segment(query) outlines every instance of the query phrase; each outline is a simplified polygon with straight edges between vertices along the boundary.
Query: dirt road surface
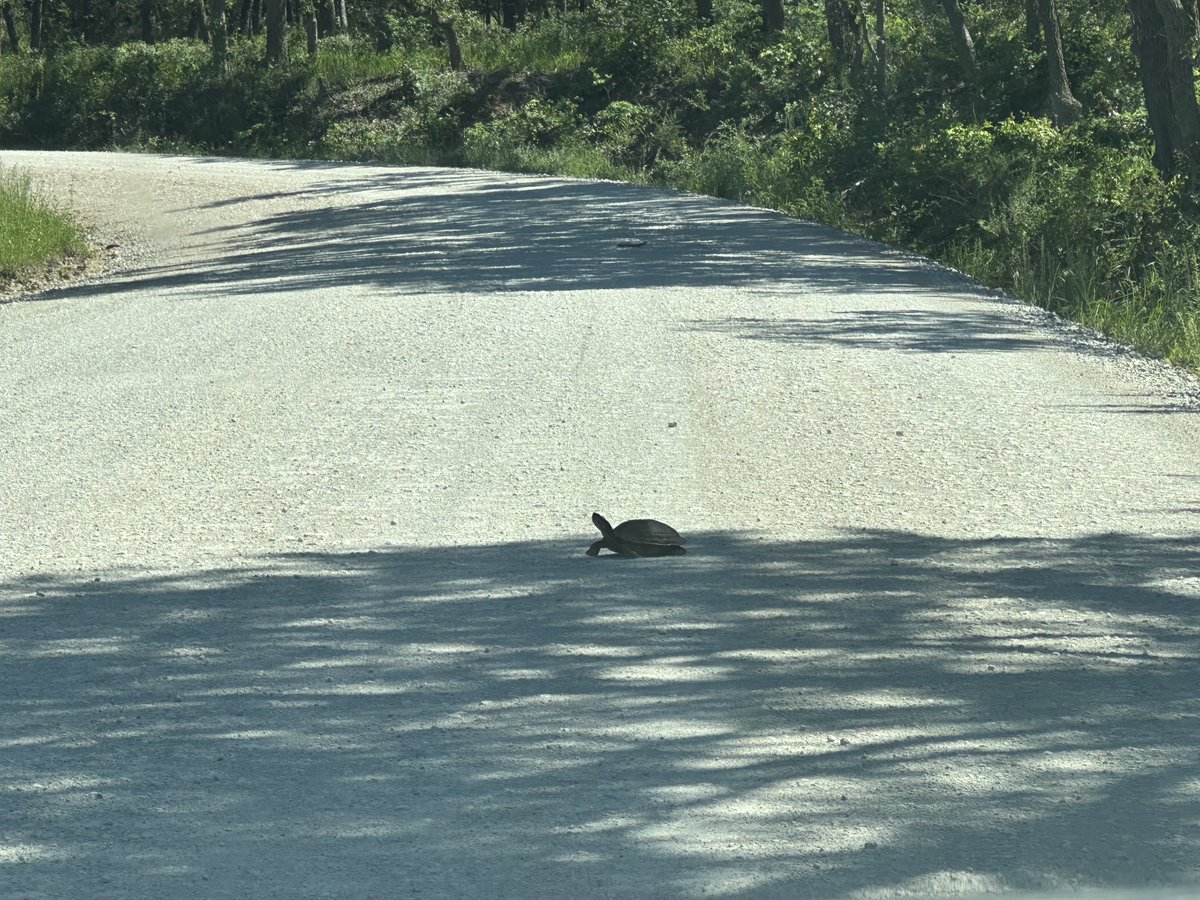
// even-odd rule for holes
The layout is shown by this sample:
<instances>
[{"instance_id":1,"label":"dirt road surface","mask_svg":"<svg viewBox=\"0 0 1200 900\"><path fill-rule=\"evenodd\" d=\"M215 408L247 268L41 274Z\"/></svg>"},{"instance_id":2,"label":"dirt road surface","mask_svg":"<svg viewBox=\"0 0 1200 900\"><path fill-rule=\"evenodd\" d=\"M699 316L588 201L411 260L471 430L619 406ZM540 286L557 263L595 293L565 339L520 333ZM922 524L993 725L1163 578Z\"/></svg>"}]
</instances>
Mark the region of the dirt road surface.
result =
<instances>
[{"instance_id":1,"label":"dirt road surface","mask_svg":"<svg viewBox=\"0 0 1200 900\"><path fill-rule=\"evenodd\" d=\"M0 166L24 169L116 248L108 276L0 307L0 897L357 898L889 897L996 893L1058 897L1083 889L1176 897L1200 894L1200 412L1198 384L915 258L771 212L623 185L445 170L121 155L0 152ZM689 555L656 560L585 557L594 509L613 519L658 517L684 534Z\"/></svg>"}]
</instances>

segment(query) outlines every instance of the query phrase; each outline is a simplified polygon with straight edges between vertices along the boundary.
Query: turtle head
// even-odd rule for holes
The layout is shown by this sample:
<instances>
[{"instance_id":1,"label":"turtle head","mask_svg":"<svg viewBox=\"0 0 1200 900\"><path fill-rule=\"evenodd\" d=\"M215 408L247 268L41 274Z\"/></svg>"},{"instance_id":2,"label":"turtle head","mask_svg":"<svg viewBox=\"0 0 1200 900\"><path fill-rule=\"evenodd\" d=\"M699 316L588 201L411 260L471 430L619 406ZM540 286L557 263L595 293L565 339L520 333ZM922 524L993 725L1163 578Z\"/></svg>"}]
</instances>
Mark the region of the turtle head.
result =
<instances>
[{"instance_id":1,"label":"turtle head","mask_svg":"<svg viewBox=\"0 0 1200 900\"><path fill-rule=\"evenodd\" d=\"M592 522L600 531L605 538L610 537L613 533L613 529L607 519L597 512L592 513Z\"/></svg>"}]
</instances>

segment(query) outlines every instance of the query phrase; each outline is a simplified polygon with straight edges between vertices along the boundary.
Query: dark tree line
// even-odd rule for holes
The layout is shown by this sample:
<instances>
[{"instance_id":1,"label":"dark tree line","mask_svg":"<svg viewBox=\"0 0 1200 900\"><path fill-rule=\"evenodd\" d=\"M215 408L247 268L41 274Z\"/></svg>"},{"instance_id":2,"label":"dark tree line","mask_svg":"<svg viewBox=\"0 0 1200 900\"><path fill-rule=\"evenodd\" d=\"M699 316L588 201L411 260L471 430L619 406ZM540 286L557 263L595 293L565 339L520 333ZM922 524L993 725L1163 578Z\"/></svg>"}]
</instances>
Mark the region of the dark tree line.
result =
<instances>
[{"instance_id":1,"label":"dark tree line","mask_svg":"<svg viewBox=\"0 0 1200 900\"><path fill-rule=\"evenodd\" d=\"M1132 46L1138 63L1148 119L1155 141L1154 164L1167 177L1185 166L1200 169L1200 109L1196 97L1196 65L1200 57L1200 11L1195 0L1127 0L1132 24ZM873 36L862 0L822 0L834 65L856 77L862 73L868 51L875 59L876 91L882 97L886 92L885 0L873 0L875 24ZM1050 88L1046 105L1055 124L1066 127L1083 117L1083 107L1072 91L1065 53L1059 12L1055 0L1024 0L1026 41L1043 49ZM942 0L946 24L964 82L970 84L979 76L975 46L961 0ZM780 27L782 7L774 0L763 0L764 28Z\"/></svg>"},{"instance_id":2,"label":"dark tree line","mask_svg":"<svg viewBox=\"0 0 1200 900\"><path fill-rule=\"evenodd\" d=\"M288 56L288 26L303 27L310 53L315 51L317 38L348 31L352 23L346 0L0 0L0 49L41 52L72 43L111 44L137 39L150 43L169 37L186 35L211 44L215 66L224 67L231 37L265 34L267 58L280 62ZM1149 123L1155 143L1154 164L1167 176L1195 160L1200 139L1200 114L1195 91L1196 62L1200 55L1197 0L1125 0ZM447 48L452 67L464 67L456 25L464 16L476 16L486 24L513 30L543 17L588 10L593 3L619 6L651 0L362 0L362 22L371 24L380 49L391 46L389 17L415 17L425 20ZM884 99L888 89L887 23L891 5L884 0L822 0L832 67ZM1069 127L1085 113L1072 88L1061 19L1056 0L1009 0L1023 23L1026 42L1043 53L1048 86L1047 110L1056 124ZM979 64L970 22L974 0L940 0L943 34L957 61L958 78L969 88L979 77ZM726 0L756 5L767 40L786 30L789 13L800 0ZM715 22L722 9L711 0L679 0L694 8L697 26ZM908 13L921 5L903 0Z\"/></svg>"}]
</instances>

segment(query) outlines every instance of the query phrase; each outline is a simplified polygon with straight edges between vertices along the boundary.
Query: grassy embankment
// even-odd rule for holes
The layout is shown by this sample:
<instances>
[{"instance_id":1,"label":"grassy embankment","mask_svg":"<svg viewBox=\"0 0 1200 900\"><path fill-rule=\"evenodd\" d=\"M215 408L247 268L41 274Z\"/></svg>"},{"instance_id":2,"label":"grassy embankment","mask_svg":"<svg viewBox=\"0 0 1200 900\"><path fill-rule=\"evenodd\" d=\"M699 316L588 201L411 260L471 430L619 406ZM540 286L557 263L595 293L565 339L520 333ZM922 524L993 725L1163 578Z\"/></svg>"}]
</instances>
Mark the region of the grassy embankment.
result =
<instances>
[{"instance_id":1,"label":"grassy embankment","mask_svg":"<svg viewBox=\"0 0 1200 900\"><path fill-rule=\"evenodd\" d=\"M896 17L889 44L897 61L884 104L866 86L828 77L820 17L798 17L777 38L763 39L752 4L724 4L716 24L697 28L682 4L642 4L550 19L510 35L465 18L460 29L468 73L451 72L427 31L414 23L390 54L344 38L327 40L315 60L298 52L285 65L265 67L261 38L234 42L226 75L213 71L205 45L189 41L69 49L44 58L0 57L0 142L39 146L140 149L450 165L616 179L678 187L822 221L940 259L983 281L1102 331L1142 351L1200 371L1200 223L1194 191L1182 180L1164 184L1150 164L1151 146L1127 35L1101 12L1078 11L1068 52L1085 76L1076 76L1076 90L1090 115L1062 130L1034 112L1046 94L1039 61L1021 42L1020 24L997 15L977 23L992 55L981 58L979 82L968 90L959 83L953 49L928 37L945 30Z\"/></svg>"},{"instance_id":2,"label":"grassy embankment","mask_svg":"<svg viewBox=\"0 0 1200 900\"><path fill-rule=\"evenodd\" d=\"M87 254L86 244L79 229L68 216L56 210L36 193L28 179L16 173L0 168L0 293L18 279L42 273L64 258L78 258Z\"/></svg>"}]
</instances>

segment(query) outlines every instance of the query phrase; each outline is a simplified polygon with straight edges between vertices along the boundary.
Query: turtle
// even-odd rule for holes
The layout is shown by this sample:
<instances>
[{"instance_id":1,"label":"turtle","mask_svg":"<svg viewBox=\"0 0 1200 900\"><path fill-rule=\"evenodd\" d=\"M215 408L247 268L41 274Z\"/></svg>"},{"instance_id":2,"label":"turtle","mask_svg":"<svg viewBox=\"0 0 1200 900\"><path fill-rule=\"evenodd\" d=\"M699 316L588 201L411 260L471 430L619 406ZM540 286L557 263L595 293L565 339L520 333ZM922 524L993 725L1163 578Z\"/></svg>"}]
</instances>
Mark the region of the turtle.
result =
<instances>
[{"instance_id":1,"label":"turtle","mask_svg":"<svg viewBox=\"0 0 1200 900\"><path fill-rule=\"evenodd\" d=\"M664 523L651 519L636 519L623 522L614 528L599 512L592 514L592 521L602 534L602 538L594 542L585 553L590 556L597 556L601 550L606 548L623 556L643 557L681 555L686 553L681 536L675 529Z\"/></svg>"}]
</instances>

